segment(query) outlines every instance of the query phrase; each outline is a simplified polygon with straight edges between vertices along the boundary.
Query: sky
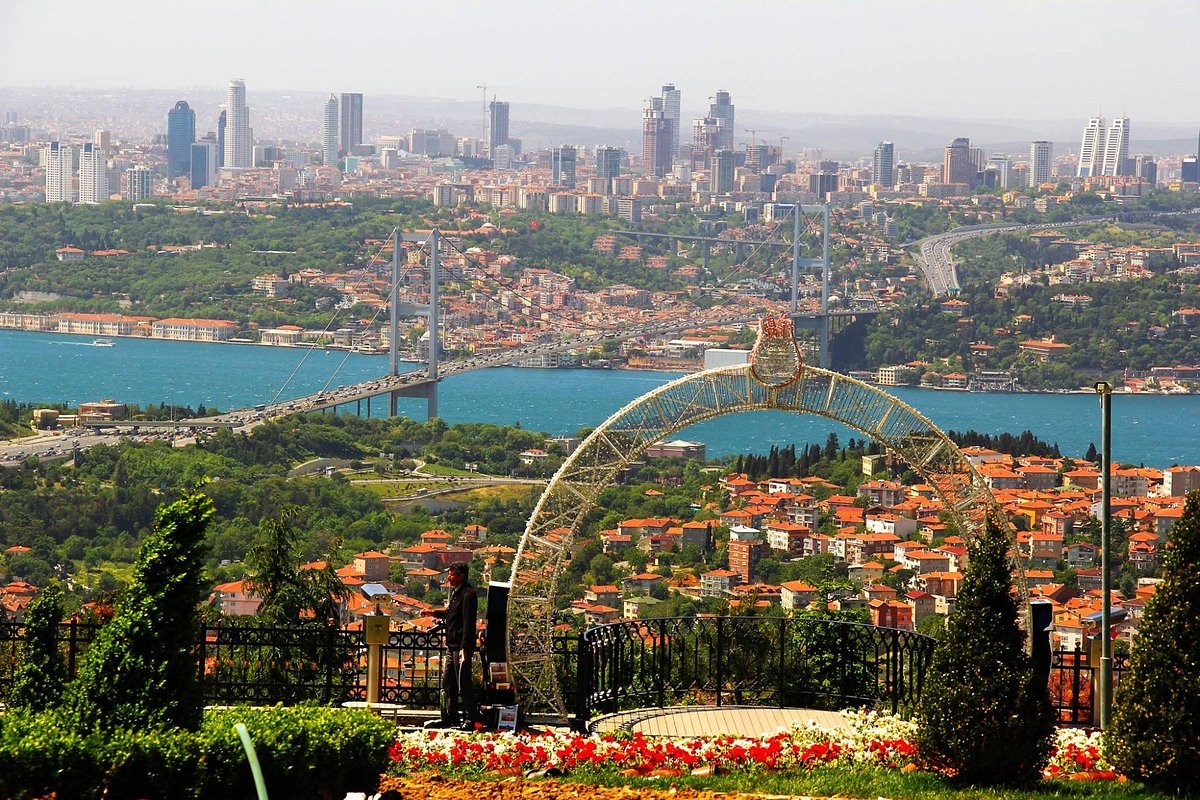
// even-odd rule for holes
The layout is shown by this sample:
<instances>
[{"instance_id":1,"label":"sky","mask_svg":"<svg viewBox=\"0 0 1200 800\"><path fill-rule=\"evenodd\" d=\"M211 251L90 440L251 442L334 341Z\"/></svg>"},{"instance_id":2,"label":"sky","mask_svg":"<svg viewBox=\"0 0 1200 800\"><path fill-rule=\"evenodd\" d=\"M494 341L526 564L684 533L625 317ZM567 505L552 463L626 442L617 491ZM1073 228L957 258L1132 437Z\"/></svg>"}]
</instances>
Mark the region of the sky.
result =
<instances>
[{"instance_id":1,"label":"sky","mask_svg":"<svg viewBox=\"0 0 1200 800\"><path fill-rule=\"evenodd\" d=\"M702 108L717 88L729 90L740 109L848 114L885 114L995 119L1061 119L1120 114L1143 120L1200 125L1200 2L1193 0L767 0L556 0L357 0L337 3L302 0L205 0L197 4L164 0L0 0L0 84L16 87L220 89L235 76L257 89L332 91L466 100L483 97L482 83L503 100L583 108L638 108L667 81L681 88L685 115Z\"/></svg>"}]
</instances>

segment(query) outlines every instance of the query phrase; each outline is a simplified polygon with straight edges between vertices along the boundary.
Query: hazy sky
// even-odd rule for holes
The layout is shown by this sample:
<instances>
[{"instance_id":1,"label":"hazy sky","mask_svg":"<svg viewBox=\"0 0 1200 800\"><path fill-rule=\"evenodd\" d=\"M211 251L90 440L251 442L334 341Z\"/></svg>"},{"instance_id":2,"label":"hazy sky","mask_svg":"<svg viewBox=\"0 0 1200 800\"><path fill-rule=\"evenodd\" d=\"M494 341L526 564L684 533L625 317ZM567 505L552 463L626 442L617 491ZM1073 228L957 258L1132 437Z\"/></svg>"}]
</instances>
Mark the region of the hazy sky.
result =
<instances>
[{"instance_id":1,"label":"hazy sky","mask_svg":"<svg viewBox=\"0 0 1200 800\"><path fill-rule=\"evenodd\" d=\"M0 85L222 89L230 77L243 77L250 89L345 91L469 99L483 96L477 86L486 82L511 103L637 108L666 81L682 89L685 112L700 108L716 88L728 89L739 108L852 114L873 113L1032 119L1083 118L1100 111L1160 122L1200 124L1200 0L826 0L604 0L600 2L529 0L353 0L337 3L300 0L109 0L0 0Z\"/></svg>"}]
</instances>

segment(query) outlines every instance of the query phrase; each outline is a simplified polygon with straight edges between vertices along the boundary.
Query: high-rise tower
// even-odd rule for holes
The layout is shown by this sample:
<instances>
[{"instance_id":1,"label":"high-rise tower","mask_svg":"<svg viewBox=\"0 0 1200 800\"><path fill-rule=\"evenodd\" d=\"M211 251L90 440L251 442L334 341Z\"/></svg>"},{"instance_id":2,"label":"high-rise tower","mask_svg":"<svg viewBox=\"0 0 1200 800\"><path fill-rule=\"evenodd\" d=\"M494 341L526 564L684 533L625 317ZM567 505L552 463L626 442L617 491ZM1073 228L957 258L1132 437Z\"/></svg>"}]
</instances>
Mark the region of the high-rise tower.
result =
<instances>
[{"instance_id":1,"label":"high-rise tower","mask_svg":"<svg viewBox=\"0 0 1200 800\"><path fill-rule=\"evenodd\" d=\"M45 172L45 202L71 202L73 198L73 176L74 146L58 141L53 141L41 149L41 163Z\"/></svg>"},{"instance_id":2,"label":"high-rise tower","mask_svg":"<svg viewBox=\"0 0 1200 800\"><path fill-rule=\"evenodd\" d=\"M665 116L672 121L671 153L673 158L679 154L680 143L681 101L681 92L672 84L664 84L661 89L661 95Z\"/></svg>"},{"instance_id":3,"label":"high-rise tower","mask_svg":"<svg viewBox=\"0 0 1200 800\"><path fill-rule=\"evenodd\" d=\"M224 145L224 166L232 168L248 168L253 165L252 156L253 151L251 131L249 121L249 110L246 104L246 93L244 80L239 79L229 81L227 101L227 109L228 119Z\"/></svg>"},{"instance_id":4,"label":"high-rise tower","mask_svg":"<svg viewBox=\"0 0 1200 800\"><path fill-rule=\"evenodd\" d=\"M735 152L730 149L719 149L713 155L710 166L709 185L709 191L717 195L733 191L735 164Z\"/></svg>"},{"instance_id":5,"label":"high-rise tower","mask_svg":"<svg viewBox=\"0 0 1200 800\"><path fill-rule=\"evenodd\" d=\"M218 117L216 140L216 156L215 167L219 168L223 167L225 163L224 159L227 124L227 112L223 110Z\"/></svg>"},{"instance_id":6,"label":"high-rise tower","mask_svg":"<svg viewBox=\"0 0 1200 800\"><path fill-rule=\"evenodd\" d=\"M1105 121L1103 117L1093 117L1089 121L1083 133L1077 169L1077 177L1086 177L1102 174L1105 149Z\"/></svg>"},{"instance_id":7,"label":"high-rise tower","mask_svg":"<svg viewBox=\"0 0 1200 800\"><path fill-rule=\"evenodd\" d=\"M552 183L570 189L575 187L577 182L576 175L576 163L577 159L576 148L570 145L559 146L552 149Z\"/></svg>"},{"instance_id":8,"label":"high-rise tower","mask_svg":"<svg viewBox=\"0 0 1200 800\"><path fill-rule=\"evenodd\" d=\"M195 113L184 100L179 100L168 113L167 130L168 151L167 156L167 170L169 179L188 174L190 167L190 148L195 139Z\"/></svg>"},{"instance_id":9,"label":"high-rise tower","mask_svg":"<svg viewBox=\"0 0 1200 800\"><path fill-rule=\"evenodd\" d=\"M1101 174L1108 176L1125 175L1129 173L1127 166L1130 132L1130 121L1128 117L1118 117L1113 119L1105 138Z\"/></svg>"},{"instance_id":10,"label":"high-rise tower","mask_svg":"<svg viewBox=\"0 0 1200 800\"><path fill-rule=\"evenodd\" d=\"M719 130L717 146L722 149L733 149L734 143L735 108L731 101L730 93L724 90L718 90L713 98L714 102L711 104L708 116L717 119L719 124Z\"/></svg>"},{"instance_id":11,"label":"high-rise tower","mask_svg":"<svg viewBox=\"0 0 1200 800\"><path fill-rule=\"evenodd\" d=\"M964 137L954 138L950 145L945 148L942 180L943 184L964 184L970 187L974 185L976 170L972 159L969 139Z\"/></svg>"},{"instance_id":12,"label":"high-rise tower","mask_svg":"<svg viewBox=\"0 0 1200 800\"><path fill-rule=\"evenodd\" d=\"M648 176L662 177L671 171L673 160L671 147L672 135L671 121L666 115L662 97L652 97L643 114L643 143L642 164L644 173Z\"/></svg>"},{"instance_id":13,"label":"high-rise tower","mask_svg":"<svg viewBox=\"0 0 1200 800\"><path fill-rule=\"evenodd\" d=\"M880 142L874 151L871 184L890 189L895 185L894 156L894 142L884 140Z\"/></svg>"},{"instance_id":14,"label":"high-rise tower","mask_svg":"<svg viewBox=\"0 0 1200 800\"><path fill-rule=\"evenodd\" d=\"M605 194L612 194L613 186L613 179L621 175L621 164L623 152L620 148L612 147L599 147L596 151L596 176L604 181Z\"/></svg>"},{"instance_id":15,"label":"high-rise tower","mask_svg":"<svg viewBox=\"0 0 1200 800\"><path fill-rule=\"evenodd\" d=\"M125 170L126 182L125 199L131 201L140 201L145 200L153 196L153 171L146 166L135 166Z\"/></svg>"},{"instance_id":16,"label":"high-rise tower","mask_svg":"<svg viewBox=\"0 0 1200 800\"><path fill-rule=\"evenodd\" d=\"M495 159L496 148L507 143L509 139L509 121L510 107L509 103L493 100L489 105L488 132L486 143L487 149L487 157Z\"/></svg>"},{"instance_id":17,"label":"high-rise tower","mask_svg":"<svg viewBox=\"0 0 1200 800\"><path fill-rule=\"evenodd\" d=\"M324 107L324 112L322 132L322 143L323 163L328 166L336 165L338 161L339 145L339 113L338 98L331 93Z\"/></svg>"},{"instance_id":18,"label":"high-rise tower","mask_svg":"<svg viewBox=\"0 0 1200 800\"><path fill-rule=\"evenodd\" d=\"M342 93L340 103L340 153L344 155L349 153L354 146L362 144L363 140L362 114L363 110L363 95L359 93Z\"/></svg>"},{"instance_id":19,"label":"high-rise tower","mask_svg":"<svg viewBox=\"0 0 1200 800\"><path fill-rule=\"evenodd\" d=\"M714 152L718 149L720 129L719 120L713 117L696 118L693 123L692 163L693 168L703 168L708 165Z\"/></svg>"},{"instance_id":20,"label":"high-rise tower","mask_svg":"<svg viewBox=\"0 0 1200 800\"><path fill-rule=\"evenodd\" d=\"M1051 181L1051 169L1053 154L1053 143L1045 140L1031 141L1030 149L1029 172L1029 186L1035 188L1041 184Z\"/></svg>"},{"instance_id":21,"label":"high-rise tower","mask_svg":"<svg viewBox=\"0 0 1200 800\"><path fill-rule=\"evenodd\" d=\"M107 159L101 147L90 142L84 144L80 156L79 183L79 202L93 204L109 200L109 187Z\"/></svg>"}]
</instances>

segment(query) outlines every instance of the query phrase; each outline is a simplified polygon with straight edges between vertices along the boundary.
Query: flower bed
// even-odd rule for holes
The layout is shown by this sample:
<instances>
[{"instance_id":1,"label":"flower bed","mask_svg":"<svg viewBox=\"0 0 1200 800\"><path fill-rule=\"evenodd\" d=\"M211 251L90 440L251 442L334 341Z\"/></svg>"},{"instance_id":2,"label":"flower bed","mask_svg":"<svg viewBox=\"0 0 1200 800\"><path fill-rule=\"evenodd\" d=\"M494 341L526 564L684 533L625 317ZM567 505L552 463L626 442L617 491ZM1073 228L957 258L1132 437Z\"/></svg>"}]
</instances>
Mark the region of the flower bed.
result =
<instances>
[{"instance_id":1,"label":"flower bed","mask_svg":"<svg viewBox=\"0 0 1200 800\"><path fill-rule=\"evenodd\" d=\"M912 771L919 768L919 754L912 742L916 723L893 716L872 712L846 712L848 729L829 731L812 723L785 729L766 737L713 736L701 738L646 737L636 732L584 736L556 731L540 734L420 732L401 735L390 749L391 774L400 775L433 769L462 776L513 775L549 772L553 774L587 772L646 776L812 769L826 766L868 765ZM1053 778L1092 773L1109 769L1101 755L1100 734L1061 729L1046 774Z\"/></svg>"}]
</instances>

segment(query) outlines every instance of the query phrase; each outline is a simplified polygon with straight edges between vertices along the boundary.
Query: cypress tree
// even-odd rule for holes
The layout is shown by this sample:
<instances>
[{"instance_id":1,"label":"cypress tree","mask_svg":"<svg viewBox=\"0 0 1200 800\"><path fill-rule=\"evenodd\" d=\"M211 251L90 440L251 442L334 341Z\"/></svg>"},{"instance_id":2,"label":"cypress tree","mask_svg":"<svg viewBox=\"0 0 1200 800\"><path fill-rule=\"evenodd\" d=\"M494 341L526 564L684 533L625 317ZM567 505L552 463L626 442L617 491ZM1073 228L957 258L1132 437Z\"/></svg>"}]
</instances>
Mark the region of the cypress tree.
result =
<instances>
[{"instance_id":1,"label":"cypress tree","mask_svg":"<svg viewBox=\"0 0 1200 800\"><path fill-rule=\"evenodd\" d=\"M64 595L61 587L56 581L44 588L28 607L25 620L25 636L21 660L15 672L11 691L7 702L10 707L25 707L38 711L58 706L67 675L63 656L58 646L57 635L64 613Z\"/></svg>"},{"instance_id":2,"label":"cypress tree","mask_svg":"<svg viewBox=\"0 0 1200 800\"><path fill-rule=\"evenodd\" d=\"M1031 660L1026 652L1011 583L1007 537L991 517L969 549L969 561L953 614L948 618L945 635L938 641L921 701L918 740L919 754L931 765L953 774L959 781L975 785L1024 785L1039 780L1048 757L1054 722L1046 685L1035 686Z\"/></svg>"},{"instance_id":3,"label":"cypress tree","mask_svg":"<svg viewBox=\"0 0 1200 800\"><path fill-rule=\"evenodd\" d=\"M1200 575L1195 567L1200 563L1200 491L1188 496L1181 519L1173 527L1163 557L1162 580L1146 608L1132 649L1130 672L1121 679L1114 703L1114 714L1107 741L1114 764L1121 772L1169 793L1193 792L1200 784L1200 596Z\"/></svg>"},{"instance_id":4,"label":"cypress tree","mask_svg":"<svg viewBox=\"0 0 1200 800\"><path fill-rule=\"evenodd\" d=\"M81 664L77 678L68 687L66 706L81 730L125 728L150 729L173 727L197 728L202 711L194 649L199 621L198 609L207 592L203 579L204 533L215 510L211 499L194 489L172 503L161 505L156 512L153 529L142 543L129 587L117 606L115 618L100 631Z\"/></svg>"}]
</instances>

